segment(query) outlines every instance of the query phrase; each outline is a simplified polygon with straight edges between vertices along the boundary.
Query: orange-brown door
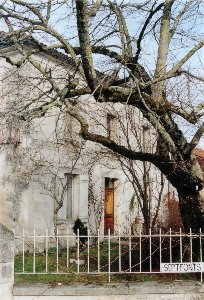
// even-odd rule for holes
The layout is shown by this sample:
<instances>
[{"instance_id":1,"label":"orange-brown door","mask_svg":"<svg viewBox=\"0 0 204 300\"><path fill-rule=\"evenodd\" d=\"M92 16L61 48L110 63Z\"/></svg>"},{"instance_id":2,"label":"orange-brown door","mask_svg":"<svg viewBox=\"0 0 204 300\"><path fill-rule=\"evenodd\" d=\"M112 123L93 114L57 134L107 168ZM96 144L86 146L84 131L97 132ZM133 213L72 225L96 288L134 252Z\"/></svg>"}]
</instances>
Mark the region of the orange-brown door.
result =
<instances>
[{"instance_id":1,"label":"orange-brown door","mask_svg":"<svg viewBox=\"0 0 204 300\"><path fill-rule=\"evenodd\" d=\"M108 230L110 227L110 233L113 234L114 232L114 188L107 188L106 186L105 190L105 194L104 209L104 234L108 234Z\"/></svg>"}]
</instances>

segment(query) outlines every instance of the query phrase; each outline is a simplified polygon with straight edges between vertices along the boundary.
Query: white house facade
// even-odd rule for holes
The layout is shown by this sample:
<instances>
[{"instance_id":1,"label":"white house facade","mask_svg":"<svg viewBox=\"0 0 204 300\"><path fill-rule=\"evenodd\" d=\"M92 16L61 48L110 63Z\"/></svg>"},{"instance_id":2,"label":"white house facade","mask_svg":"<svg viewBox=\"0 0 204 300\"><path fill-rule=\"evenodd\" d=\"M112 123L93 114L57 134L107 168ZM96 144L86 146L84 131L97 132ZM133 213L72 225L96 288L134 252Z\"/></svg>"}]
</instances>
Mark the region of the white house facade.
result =
<instances>
[{"instance_id":1,"label":"white house facade","mask_svg":"<svg viewBox=\"0 0 204 300\"><path fill-rule=\"evenodd\" d=\"M48 111L37 116L33 115L27 119L17 118L20 114L22 108L29 104L37 111L38 101L51 102L52 94L49 90L49 85L29 61L18 68L10 63L6 57L16 63L21 57L16 48L3 43L0 50L0 75L2 116L1 121L1 145L0 160L1 164L0 179L1 184L0 199L1 210L0 215L1 223L17 231L24 229L31 233L34 228L37 232L48 229L51 233L56 229L72 231L74 220L80 218L94 233L99 229L101 234L106 234L109 228L112 233L119 230L126 231L132 226L137 230L143 221L141 210L132 182L133 178L130 170L134 168L134 173L141 181L145 172L148 172L147 193L150 200L148 203L150 215L154 215L159 204L158 219L162 220L162 215L165 211L165 206L157 201L161 193L163 203L172 191L171 187L154 166L147 163L139 162L132 165L103 147L92 142L85 142L79 135L80 127L77 121L69 115L64 107L51 106ZM92 130L126 144L130 138L137 149L143 148L147 151L154 151L156 144L156 136L137 110L130 111L124 105L116 104L107 106L102 103L96 103L91 94L78 98L73 98L76 106L89 121ZM63 85L68 77L75 76L78 85L84 85L79 75L73 75L75 71L70 60L60 53L38 53L32 54L33 59L48 72L52 72L52 76L59 85ZM133 128L129 128L133 114L136 121ZM30 46L25 44L25 51L30 51Z\"/></svg>"}]
</instances>

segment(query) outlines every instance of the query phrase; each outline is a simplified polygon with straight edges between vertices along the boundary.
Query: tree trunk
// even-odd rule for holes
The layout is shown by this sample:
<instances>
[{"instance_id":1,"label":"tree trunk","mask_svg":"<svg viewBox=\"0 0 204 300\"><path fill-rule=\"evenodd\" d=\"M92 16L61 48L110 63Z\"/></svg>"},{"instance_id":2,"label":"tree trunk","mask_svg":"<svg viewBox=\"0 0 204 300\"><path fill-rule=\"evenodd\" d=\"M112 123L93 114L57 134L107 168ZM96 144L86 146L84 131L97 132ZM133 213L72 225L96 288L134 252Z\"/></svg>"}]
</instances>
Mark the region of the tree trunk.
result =
<instances>
[{"instance_id":1,"label":"tree trunk","mask_svg":"<svg viewBox=\"0 0 204 300\"><path fill-rule=\"evenodd\" d=\"M203 188L200 192L191 193L187 192L183 189L183 190L178 191L179 198L179 202L180 210L183 222L185 233L189 233L191 229L193 234L194 233L199 234L200 230L204 233L204 192ZM200 246L203 248L203 241L201 246L200 244L200 237L198 236L197 238L193 238L192 241L192 247L193 261L200 261L201 257L201 250Z\"/></svg>"},{"instance_id":2,"label":"tree trunk","mask_svg":"<svg viewBox=\"0 0 204 300\"><path fill-rule=\"evenodd\" d=\"M178 191L179 201L180 210L183 222L184 228L186 233L189 233L191 227L193 233L198 233L201 229L203 233L204 231L204 196L202 192L197 192L190 194L190 193L183 190L179 190L181 191Z\"/></svg>"},{"instance_id":3,"label":"tree trunk","mask_svg":"<svg viewBox=\"0 0 204 300\"><path fill-rule=\"evenodd\" d=\"M180 211L182 219L185 232L189 233L190 229L195 233L199 233L200 229L204 232L204 194L203 173L194 153L193 152L189 155L182 154L178 156L174 155L174 163L169 163L165 165L165 159L167 162L168 157L165 157L165 152L161 152L161 150L165 151L165 147L161 145L158 145L162 147L159 150L160 155L164 157L161 160L161 164L158 165L158 167L165 176L178 192L179 202Z\"/></svg>"}]
</instances>

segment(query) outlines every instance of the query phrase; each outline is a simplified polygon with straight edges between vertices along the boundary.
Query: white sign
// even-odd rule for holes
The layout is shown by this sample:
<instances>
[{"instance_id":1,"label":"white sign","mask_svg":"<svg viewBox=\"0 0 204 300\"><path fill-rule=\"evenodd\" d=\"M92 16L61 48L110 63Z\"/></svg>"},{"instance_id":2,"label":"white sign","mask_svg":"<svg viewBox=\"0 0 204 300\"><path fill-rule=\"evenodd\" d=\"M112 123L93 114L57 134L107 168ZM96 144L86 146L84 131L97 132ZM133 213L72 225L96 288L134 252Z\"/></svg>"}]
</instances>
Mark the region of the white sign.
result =
<instances>
[{"instance_id":1,"label":"white sign","mask_svg":"<svg viewBox=\"0 0 204 300\"><path fill-rule=\"evenodd\" d=\"M204 272L204 263L202 262L187 262L185 263L161 263L160 268L160 272L173 273L189 273Z\"/></svg>"}]
</instances>

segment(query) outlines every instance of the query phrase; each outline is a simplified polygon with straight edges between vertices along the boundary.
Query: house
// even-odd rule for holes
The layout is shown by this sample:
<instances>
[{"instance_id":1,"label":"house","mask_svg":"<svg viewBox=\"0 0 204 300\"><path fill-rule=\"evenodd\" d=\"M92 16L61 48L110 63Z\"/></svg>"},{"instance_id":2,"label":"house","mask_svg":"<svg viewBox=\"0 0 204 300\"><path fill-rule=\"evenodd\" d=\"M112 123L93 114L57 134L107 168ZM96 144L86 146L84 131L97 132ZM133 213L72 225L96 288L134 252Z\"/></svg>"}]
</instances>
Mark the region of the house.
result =
<instances>
[{"instance_id":1,"label":"house","mask_svg":"<svg viewBox=\"0 0 204 300\"><path fill-rule=\"evenodd\" d=\"M95 233L99 229L102 234L107 234L109 227L112 234L120 229L125 232L134 224L134 230L138 229L145 218L141 211L145 201L148 215L150 219L154 219L155 225L158 219L162 220L164 211L162 202L172 193L172 188L167 181L152 164L140 162L131 162L92 142L85 142L79 135L80 127L77 121L69 115L63 106L52 105L54 97L50 89L49 82L38 72L41 66L60 87L66 84L66 80L72 80L83 87L83 81L76 71L71 59L61 52L39 50L32 39L26 39L21 42L22 49L26 54L32 50L32 58L36 63L24 62L19 67L18 63L22 60L22 55L17 48L8 41L0 44L0 66L1 104L3 112L1 119L1 147L0 158L1 166L0 179L1 183L0 204L3 209L0 213L1 222L8 227L20 232L24 229L29 232L35 230L41 233L47 229L52 232L56 229L72 231L74 220L79 217ZM156 144L156 135L154 131L144 119L138 110L119 104L105 105L101 103L96 103L91 95L73 98L73 104L89 121L91 130L105 135L118 142L127 144L130 139L135 148L149 152L154 151ZM39 102L51 106L48 111L39 113L38 108ZM32 108L32 116L28 110L28 114L22 120L21 111L27 108ZM145 192L143 200L138 190L139 181Z\"/></svg>"}]
</instances>

